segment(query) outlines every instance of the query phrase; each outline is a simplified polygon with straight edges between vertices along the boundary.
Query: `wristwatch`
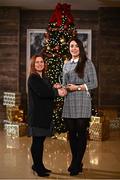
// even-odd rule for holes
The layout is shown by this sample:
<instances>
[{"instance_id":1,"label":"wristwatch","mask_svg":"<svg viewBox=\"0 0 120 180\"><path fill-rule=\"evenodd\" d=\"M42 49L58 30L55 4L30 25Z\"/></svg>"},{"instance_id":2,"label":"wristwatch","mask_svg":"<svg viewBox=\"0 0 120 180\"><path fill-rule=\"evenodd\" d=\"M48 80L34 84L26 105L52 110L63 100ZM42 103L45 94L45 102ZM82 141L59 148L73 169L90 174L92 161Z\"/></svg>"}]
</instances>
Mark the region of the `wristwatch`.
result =
<instances>
[{"instance_id":1,"label":"wristwatch","mask_svg":"<svg viewBox=\"0 0 120 180\"><path fill-rule=\"evenodd\" d=\"M77 90L80 91L81 89L81 87L79 85Z\"/></svg>"}]
</instances>

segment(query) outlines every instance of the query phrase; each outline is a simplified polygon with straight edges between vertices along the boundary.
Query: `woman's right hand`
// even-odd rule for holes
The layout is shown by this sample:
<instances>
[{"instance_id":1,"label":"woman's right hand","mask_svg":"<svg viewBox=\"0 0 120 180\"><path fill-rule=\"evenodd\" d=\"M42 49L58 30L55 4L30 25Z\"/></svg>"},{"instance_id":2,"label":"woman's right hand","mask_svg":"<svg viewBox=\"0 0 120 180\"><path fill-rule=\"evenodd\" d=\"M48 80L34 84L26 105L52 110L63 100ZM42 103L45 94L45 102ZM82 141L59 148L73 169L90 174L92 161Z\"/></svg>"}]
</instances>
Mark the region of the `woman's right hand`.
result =
<instances>
[{"instance_id":1,"label":"woman's right hand","mask_svg":"<svg viewBox=\"0 0 120 180\"><path fill-rule=\"evenodd\" d=\"M63 88L62 87L62 85L60 83L56 83L52 86L57 89Z\"/></svg>"}]
</instances>

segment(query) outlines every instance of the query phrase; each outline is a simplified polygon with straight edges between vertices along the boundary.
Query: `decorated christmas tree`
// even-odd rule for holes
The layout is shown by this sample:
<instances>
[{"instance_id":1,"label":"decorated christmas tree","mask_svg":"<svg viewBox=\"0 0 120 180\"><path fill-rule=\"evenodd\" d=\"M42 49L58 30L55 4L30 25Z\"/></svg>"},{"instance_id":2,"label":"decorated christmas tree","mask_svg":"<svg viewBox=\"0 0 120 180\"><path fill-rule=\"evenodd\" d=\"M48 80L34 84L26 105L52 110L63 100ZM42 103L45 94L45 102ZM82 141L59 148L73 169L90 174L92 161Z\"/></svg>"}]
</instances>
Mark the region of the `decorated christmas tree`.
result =
<instances>
[{"instance_id":1,"label":"decorated christmas tree","mask_svg":"<svg viewBox=\"0 0 120 180\"><path fill-rule=\"evenodd\" d=\"M68 4L62 4L58 3L49 21L47 31L45 34L45 47L46 59L48 66L47 76L48 76L52 84L59 83L57 82L62 83L62 70L64 62L67 60L68 50L68 41L76 34L76 30L74 25L73 18L71 14L71 6ZM63 102L63 98L59 97L55 100L54 112L53 113L53 118L54 132L60 133L66 131L64 124L64 120L62 118L62 112Z\"/></svg>"}]
</instances>

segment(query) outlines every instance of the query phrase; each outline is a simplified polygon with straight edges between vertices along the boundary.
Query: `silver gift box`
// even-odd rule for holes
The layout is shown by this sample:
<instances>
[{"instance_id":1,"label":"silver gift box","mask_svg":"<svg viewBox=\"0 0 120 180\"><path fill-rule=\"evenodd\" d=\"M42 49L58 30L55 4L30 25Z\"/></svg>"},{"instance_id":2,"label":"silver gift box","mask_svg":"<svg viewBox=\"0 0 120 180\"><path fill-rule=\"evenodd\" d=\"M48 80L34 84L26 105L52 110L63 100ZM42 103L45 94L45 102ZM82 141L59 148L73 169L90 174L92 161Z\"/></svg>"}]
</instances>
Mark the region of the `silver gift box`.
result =
<instances>
[{"instance_id":1,"label":"silver gift box","mask_svg":"<svg viewBox=\"0 0 120 180\"><path fill-rule=\"evenodd\" d=\"M5 123L4 125L4 129L6 133L7 136L10 136L19 137L27 135L27 124L23 123L9 123L11 124Z\"/></svg>"},{"instance_id":2,"label":"silver gift box","mask_svg":"<svg viewBox=\"0 0 120 180\"><path fill-rule=\"evenodd\" d=\"M3 97L3 105L8 106L14 106L18 105L19 106L21 102L21 94L18 92L4 92Z\"/></svg>"}]
</instances>

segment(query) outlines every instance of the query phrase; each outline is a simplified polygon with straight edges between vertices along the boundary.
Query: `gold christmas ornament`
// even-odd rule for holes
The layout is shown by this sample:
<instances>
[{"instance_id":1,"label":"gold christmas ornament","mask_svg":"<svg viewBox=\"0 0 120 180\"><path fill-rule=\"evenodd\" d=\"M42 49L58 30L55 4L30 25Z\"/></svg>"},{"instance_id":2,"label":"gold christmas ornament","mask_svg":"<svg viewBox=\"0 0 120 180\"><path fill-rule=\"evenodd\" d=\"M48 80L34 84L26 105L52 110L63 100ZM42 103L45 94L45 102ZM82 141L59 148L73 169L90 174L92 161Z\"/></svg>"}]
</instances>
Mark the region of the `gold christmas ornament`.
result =
<instances>
[{"instance_id":1,"label":"gold christmas ornament","mask_svg":"<svg viewBox=\"0 0 120 180\"><path fill-rule=\"evenodd\" d=\"M61 39L60 37L60 41L61 43L65 42L65 40L63 36Z\"/></svg>"},{"instance_id":2,"label":"gold christmas ornament","mask_svg":"<svg viewBox=\"0 0 120 180\"><path fill-rule=\"evenodd\" d=\"M47 50L50 50L50 48L51 47L47 46Z\"/></svg>"}]
</instances>

